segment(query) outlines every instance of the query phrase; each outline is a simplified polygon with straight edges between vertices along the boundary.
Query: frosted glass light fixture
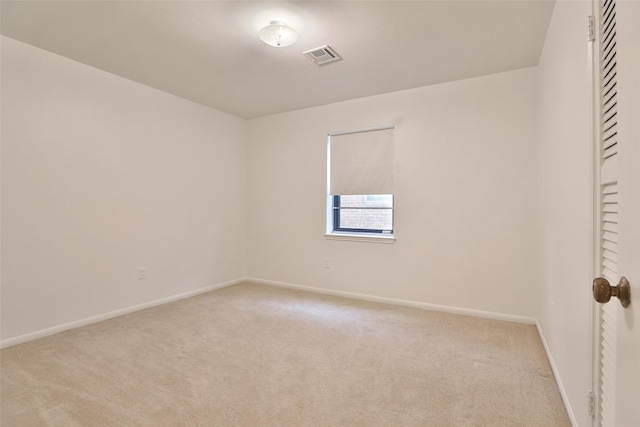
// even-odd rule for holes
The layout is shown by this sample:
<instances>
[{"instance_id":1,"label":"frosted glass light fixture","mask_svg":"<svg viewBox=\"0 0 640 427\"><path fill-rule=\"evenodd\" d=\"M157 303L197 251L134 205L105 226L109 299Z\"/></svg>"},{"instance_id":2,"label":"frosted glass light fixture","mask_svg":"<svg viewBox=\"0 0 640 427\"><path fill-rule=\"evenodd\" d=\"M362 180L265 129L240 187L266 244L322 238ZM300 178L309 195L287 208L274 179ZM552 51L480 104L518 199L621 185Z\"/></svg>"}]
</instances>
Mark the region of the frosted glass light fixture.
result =
<instances>
[{"instance_id":1,"label":"frosted glass light fixture","mask_svg":"<svg viewBox=\"0 0 640 427\"><path fill-rule=\"evenodd\" d=\"M297 32L292 28L288 26L283 21L271 21L271 24L261 29L259 33L260 38L266 43L275 47L283 47L291 45L297 40L298 36Z\"/></svg>"}]
</instances>

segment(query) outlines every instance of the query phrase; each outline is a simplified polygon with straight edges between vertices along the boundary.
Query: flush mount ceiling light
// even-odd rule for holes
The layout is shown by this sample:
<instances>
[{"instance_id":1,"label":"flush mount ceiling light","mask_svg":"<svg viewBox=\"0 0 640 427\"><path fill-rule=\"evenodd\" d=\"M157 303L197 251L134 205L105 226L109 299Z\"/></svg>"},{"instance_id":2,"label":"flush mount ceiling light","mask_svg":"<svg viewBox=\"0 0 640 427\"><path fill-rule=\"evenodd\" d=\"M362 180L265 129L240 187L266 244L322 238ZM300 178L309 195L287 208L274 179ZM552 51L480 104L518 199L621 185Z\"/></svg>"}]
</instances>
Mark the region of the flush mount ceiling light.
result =
<instances>
[{"instance_id":1,"label":"flush mount ceiling light","mask_svg":"<svg viewBox=\"0 0 640 427\"><path fill-rule=\"evenodd\" d=\"M271 21L271 24L261 29L259 33L260 38L266 43L275 47L283 47L291 45L297 40L298 36L297 32L292 28L288 26L283 21Z\"/></svg>"}]
</instances>

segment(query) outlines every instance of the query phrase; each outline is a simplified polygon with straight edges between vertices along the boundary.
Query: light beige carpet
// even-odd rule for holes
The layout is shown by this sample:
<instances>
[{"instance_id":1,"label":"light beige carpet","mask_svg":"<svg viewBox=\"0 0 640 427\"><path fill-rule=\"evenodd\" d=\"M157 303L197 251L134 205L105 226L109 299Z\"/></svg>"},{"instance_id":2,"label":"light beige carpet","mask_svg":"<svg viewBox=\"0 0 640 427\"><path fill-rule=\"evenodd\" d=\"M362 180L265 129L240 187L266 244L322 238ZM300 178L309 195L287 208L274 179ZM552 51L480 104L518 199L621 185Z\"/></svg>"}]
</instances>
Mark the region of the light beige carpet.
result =
<instances>
[{"instance_id":1,"label":"light beige carpet","mask_svg":"<svg viewBox=\"0 0 640 427\"><path fill-rule=\"evenodd\" d=\"M570 425L535 327L524 325L330 297L245 283L8 348L1 351L1 426L431 426L566 426Z\"/></svg>"}]
</instances>

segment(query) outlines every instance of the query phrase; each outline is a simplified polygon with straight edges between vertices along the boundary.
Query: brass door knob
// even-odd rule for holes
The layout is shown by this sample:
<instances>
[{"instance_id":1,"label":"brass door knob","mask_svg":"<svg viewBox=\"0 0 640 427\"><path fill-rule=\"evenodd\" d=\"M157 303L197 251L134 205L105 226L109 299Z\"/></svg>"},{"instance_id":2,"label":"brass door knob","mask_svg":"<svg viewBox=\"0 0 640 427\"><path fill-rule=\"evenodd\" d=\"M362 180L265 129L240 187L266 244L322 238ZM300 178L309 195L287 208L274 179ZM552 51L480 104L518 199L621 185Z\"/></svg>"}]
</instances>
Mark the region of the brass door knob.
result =
<instances>
[{"instance_id":1,"label":"brass door knob","mask_svg":"<svg viewBox=\"0 0 640 427\"><path fill-rule=\"evenodd\" d=\"M611 286L606 278L595 278L593 282L593 294L596 301L600 303L606 303L610 300L612 296L618 297L622 306L626 308L630 303L630 286L629 282L625 277L621 277L618 286Z\"/></svg>"}]
</instances>

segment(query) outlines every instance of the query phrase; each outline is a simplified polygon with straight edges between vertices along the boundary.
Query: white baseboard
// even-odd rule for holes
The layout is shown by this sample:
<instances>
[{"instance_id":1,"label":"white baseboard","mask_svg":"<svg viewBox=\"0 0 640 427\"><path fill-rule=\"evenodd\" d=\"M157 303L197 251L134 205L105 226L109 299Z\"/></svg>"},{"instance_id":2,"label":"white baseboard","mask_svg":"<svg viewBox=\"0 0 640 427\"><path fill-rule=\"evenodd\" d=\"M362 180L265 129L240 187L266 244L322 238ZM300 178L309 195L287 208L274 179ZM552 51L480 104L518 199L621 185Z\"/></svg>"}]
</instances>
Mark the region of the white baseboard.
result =
<instances>
[{"instance_id":1,"label":"white baseboard","mask_svg":"<svg viewBox=\"0 0 640 427\"><path fill-rule=\"evenodd\" d=\"M252 277L248 277L246 281L255 283L305 291L322 294L380 303L417 308L434 311L498 320L527 324L535 325L537 322L535 318L499 313L460 308L399 299L362 294L315 287L261 279Z\"/></svg>"},{"instance_id":2,"label":"white baseboard","mask_svg":"<svg viewBox=\"0 0 640 427\"><path fill-rule=\"evenodd\" d=\"M565 408L572 426L574 427L578 427L578 425L563 384L550 350L544 335L541 327L538 321L535 322L536 326L545 351L551 367L558 388Z\"/></svg>"},{"instance_id":3,"label":"white baseboard","mask_svg":"<svg viewBox=\"0 0 640 427\"><path fill-rule=\"evenodd\" d=\"M243 278L233 280L216 284L202 288L160 299L98 315L45 329L0 341L0 348L4 348L23 343L48 336L68 330L77 328L134 312L148 308L168 303L187 298L214 290L234 285L246 280Z\"/></svg>"}]
</instances>

